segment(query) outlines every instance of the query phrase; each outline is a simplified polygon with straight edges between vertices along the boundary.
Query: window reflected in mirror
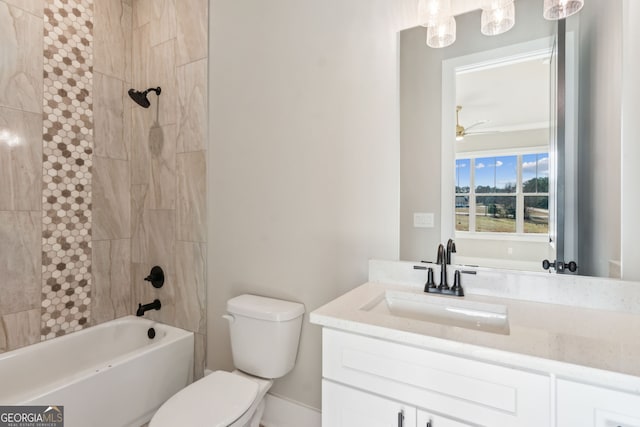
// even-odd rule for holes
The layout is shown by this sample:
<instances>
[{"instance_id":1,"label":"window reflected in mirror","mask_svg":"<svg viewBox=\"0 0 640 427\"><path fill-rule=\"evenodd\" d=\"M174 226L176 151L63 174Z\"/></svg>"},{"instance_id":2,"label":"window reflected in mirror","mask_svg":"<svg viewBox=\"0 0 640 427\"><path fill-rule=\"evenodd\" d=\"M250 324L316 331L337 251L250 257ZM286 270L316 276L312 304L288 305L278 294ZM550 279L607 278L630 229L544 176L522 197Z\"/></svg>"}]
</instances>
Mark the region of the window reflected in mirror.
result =
<instances>
[{"instance_id":1,"label":"window reflected in mirror","mask_svg":"<svg viewBox=\"0 0 640 427\"><path fill-rule=\"evenodd\" d=\"M456 160L455 214L456 218L456 231L475 233L504 233L521 234L526 233L549 234L549 203L548 199L549 177L549 152L528 153L525 149L519 154L470 157L460 154Z\"/></svg>"}]
</instances>

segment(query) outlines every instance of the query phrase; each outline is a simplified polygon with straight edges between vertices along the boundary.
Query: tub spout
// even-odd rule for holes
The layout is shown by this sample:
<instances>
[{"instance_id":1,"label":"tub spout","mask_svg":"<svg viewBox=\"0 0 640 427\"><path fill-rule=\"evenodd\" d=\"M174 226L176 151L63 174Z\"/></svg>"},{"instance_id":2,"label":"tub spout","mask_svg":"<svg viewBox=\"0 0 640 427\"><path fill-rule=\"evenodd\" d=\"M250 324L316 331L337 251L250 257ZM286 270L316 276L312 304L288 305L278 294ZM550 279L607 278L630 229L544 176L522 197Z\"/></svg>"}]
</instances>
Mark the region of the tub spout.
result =
<instances>
[{"instance_id":1,"label":"tub spout","mask_svg":"<svg viewBox=\"0 0 640 427\"><path fill-rule=\"evenodd\" d=\"M161 307L161 303L159 299L155 299L152 303L144 304L145 305L139 304L138 306L137 313L136 311L136 316L142 316L144 315L146 311L154 309L159 311Z\"/></svg>"}]
</instances>

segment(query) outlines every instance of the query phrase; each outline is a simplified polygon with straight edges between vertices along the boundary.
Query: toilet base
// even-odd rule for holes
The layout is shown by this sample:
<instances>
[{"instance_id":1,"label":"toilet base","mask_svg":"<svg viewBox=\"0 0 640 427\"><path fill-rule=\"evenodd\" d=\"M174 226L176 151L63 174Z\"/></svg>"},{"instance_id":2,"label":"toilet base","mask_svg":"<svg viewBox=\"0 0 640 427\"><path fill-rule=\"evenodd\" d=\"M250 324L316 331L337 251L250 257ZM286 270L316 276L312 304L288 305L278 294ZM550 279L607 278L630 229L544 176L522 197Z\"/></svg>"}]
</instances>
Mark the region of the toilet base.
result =
<instances>
[{"instance_id":1,"label":"toilet base","mask_svg":"<svg viewBox=\"0 0 640 427\"><path fill-rule=\"evenodd\" d=\"M265 407L265 401L263 397L256 409L254 414L249 422L245 427L260 427L260 422L262 419L264 413Z\"/></svg>"},{"instance_id":2,"label":"toilet base","mask_svg":"<svg viewBox=\"0 0 640 427\"><path fill-rule=\"evenodd\" d=\"M256 399L250 408L245 412L244 416L229 427L259 427L265 408L265 403L264 398L267 392L271 387L274 381L272 380L256 377L245 373L236 369L232 373L246 378L257 383L259 387ZM248 420L243 419L247 416Z\"/></svg>"}]
</instances>

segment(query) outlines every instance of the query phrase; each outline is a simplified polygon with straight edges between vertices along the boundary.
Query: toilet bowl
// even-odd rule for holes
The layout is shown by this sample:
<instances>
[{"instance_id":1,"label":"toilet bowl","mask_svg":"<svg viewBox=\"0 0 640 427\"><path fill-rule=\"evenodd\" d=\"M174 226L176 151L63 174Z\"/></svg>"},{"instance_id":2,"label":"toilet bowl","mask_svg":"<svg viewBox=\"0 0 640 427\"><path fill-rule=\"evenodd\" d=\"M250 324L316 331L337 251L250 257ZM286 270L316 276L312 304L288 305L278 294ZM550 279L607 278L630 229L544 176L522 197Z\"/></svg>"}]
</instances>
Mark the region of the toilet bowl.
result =
<instances>
[{"instance_id":1,"label":"toilet bowl","mask_svg":"<svg viewBox=\"0 0 640 427\"><path fill-rule=\"evenodd\" d=\"M243 295L230 299L227 303L227 315L223 316L229 321L232 353L236 369L232 372L216 371L186 387L164 403L152 418L149 427L258 427L264 410L264 397L273 383L272 379L281 377L292 370L296 359L304 308L303 304L252 295Z\"/></svg>"}]
</instances>

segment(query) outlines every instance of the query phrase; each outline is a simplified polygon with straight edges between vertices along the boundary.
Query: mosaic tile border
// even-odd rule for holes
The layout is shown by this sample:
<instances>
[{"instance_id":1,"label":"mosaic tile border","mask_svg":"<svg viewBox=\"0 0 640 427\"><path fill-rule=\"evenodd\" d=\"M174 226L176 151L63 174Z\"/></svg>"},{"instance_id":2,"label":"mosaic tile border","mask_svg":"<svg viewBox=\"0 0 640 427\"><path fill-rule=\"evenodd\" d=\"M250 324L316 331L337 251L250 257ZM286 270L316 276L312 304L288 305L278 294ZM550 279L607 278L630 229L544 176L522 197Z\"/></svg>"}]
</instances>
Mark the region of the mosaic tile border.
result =
<instances>
[{"instance_id":1,"label":"mosaic tile border","mask_svg":"<svg viewBox=\"0 0 640 427\"><path fill-rule=\"evenodd\" d=\"M46 0L44 13L43 179L43 206L41 338L48 339L81 329L89 324L91 295L91 174L93 147L93 103L92 99L93 69L93 0Z\"/></svg>"}]
</instances>

